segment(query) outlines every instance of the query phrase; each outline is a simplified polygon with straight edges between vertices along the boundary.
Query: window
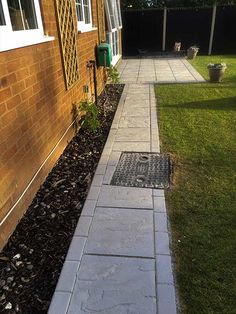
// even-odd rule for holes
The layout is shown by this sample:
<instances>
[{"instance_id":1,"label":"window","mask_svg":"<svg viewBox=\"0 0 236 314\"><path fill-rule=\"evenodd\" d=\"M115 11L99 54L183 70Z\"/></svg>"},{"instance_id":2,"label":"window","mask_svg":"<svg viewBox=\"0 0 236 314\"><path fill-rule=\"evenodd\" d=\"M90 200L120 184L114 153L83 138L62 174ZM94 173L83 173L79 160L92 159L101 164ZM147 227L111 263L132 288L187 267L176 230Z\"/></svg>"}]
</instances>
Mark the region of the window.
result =
<instances>
[{"instance_id":1,"label":"window","mask_svg":"<svg viewBox=\"0 0 236 314\"><path fill-rule=\"evenodd\" d=\"M111 45L112 51L112 57L113 55L112 63L113 65L119 60L120 56L120 44L119 33L119 29L122 28L122 24L120 6L120 1L118 0L105 0L106 17L107 23L107 31L106 36L107 42Z\"/></svg>"},{"instance_id":2,"label":"window","mask_svg":"<svg viewBox=\"0 0 236 314\"><path fill-rule=\"evenodd\" d=\"M5 25L6 25L5 19L3 11L2 2L0 2L0 26Z\"/></svg>"},{"instance_id":3,"label":"window","mask_svg":"<svg viewBox=\"0 0 236 314\"><path fill-rule=\"evenodd\" d=\"M123 28L122 27L122 22L121 17L120 4L119 0L106 0L105 3L106 14L107 20L108 30L111 31L115 29Z\"/></svg>"},{"instance_id":4,"label":"window","mask_svg":"<svg viewBox=\"0 0 236 314\"><path fill-rule=\"evenodd\" d=\"M118 55L119 55L119 38L118 31L113 31L115 32L107 32L106 37L107 42L110 44L112 51L112 56L114 57Z\"/></svg>"},{"instance_id":5,"label":"window","mask_svg":"<svg viewBox=\"0 0 236 314\"><path fill-rule=\"evenodd\" d=\"M121 28L122 28L122 20L121 16L120 1L118 0L116 0L117 11L118 19L118 27Z\"/></svg>"},{"instance_id":6,"label":"window","mask_svg":"<svg viewBox=\"0 0 236 314\"><path fill-rule=\"evenodd\" d=\"M91 8L91 4L90 0L77 0L75 1L76 5L76 8L78 24L78 30L83 32L88 31L92 29L92 21Z\"/></svg>"},{"instance_id":7,"label":"window","mask_svg":"<svg viewBox=\"0 0 236 314\"><path fill-rule=\"evenodd\" d=\"M53 37L48 37L44 36L44 34L40 10L39 4L38 0L0 0L0 51L3 51L43 42L53 40Z\"/></svg>"},{"instance_id":8,"label":"window","mask_svg":"<svg viewBox=\"0 0 236 314\"><path fill-rule=\"evenodd\" d=\"M24 30L33 29L37 29L38 27L35 11L35 9L34 2L31 0L27 1L17 0L8 0L8 5L11 23L13 31Z\"/></svg>"}]
</instances>

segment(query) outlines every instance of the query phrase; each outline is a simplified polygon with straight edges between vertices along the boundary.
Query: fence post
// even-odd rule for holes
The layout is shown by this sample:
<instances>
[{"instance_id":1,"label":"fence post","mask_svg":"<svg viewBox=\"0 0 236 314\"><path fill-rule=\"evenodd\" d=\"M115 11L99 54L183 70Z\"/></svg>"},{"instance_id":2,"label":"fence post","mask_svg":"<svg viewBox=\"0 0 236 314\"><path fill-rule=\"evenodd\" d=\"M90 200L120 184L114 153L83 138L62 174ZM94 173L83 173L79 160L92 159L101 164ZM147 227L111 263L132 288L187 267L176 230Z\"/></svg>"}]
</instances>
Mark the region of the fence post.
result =
<instances>
[{"instance_id":1,"label":"fence post","mask_svg":"<svg viewBox=\"0 0 236 314\"><path fill-rule=\"evenodd\" d=\"M163 34L162 47L162 51L165 51L166 49L166 29L167 13L167 9L168 8L164 7L163 16Z\"/></svg>"},{"instance_id":2,"label":"fence post","mask_svg":"<svg viewBox=\"0 0 236 314\"><path fill-rule=\"evenodd\" d=\"M216 12L217 7L216 2L213 6L212 17L211 29L210 38L209 44L208 55L211 55L212 51L212 48L214 33L215 26Z\"/></svg>"}]
</instances>

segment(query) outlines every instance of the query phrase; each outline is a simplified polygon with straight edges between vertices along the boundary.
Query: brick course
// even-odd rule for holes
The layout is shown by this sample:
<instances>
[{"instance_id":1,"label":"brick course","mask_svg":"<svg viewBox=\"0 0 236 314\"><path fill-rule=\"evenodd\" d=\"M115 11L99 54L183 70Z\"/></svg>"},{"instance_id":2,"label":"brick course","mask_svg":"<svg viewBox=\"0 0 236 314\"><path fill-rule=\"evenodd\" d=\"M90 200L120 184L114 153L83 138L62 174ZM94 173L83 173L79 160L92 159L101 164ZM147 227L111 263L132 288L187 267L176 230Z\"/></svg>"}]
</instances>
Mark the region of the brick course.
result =
<instances>
[{"instance_id":1,"label":"brick course","mask_svg":"<svg viewBox=\"0 0 236 314\"><path fill-rule=\"evenodd\" d=\"M84 97L83 85L87 84L93 93L93 87L90 83L89 71L86 66L86 62L95 58L94 52L98 39L97 29L90 32L77 34L80 80L67 92L64 77L60 46L58 36L54 0L41 0L41 10L45 33L55 37L54 41L16 49L0 53L0 218L2 219L20 196L35 173L64 133L72 121L71 112L72 102L78 102ZM73 130L71 128L51 158L41 171L28 191L16 207L14 211L0 228L0 249L4 245L33 198L36 192L60 155L73 134ZM99 94L104 86L104 68L97 69L98 90ZM92 0L93 24L97 26L96 1Z\"/></svg>"}]
</instances>

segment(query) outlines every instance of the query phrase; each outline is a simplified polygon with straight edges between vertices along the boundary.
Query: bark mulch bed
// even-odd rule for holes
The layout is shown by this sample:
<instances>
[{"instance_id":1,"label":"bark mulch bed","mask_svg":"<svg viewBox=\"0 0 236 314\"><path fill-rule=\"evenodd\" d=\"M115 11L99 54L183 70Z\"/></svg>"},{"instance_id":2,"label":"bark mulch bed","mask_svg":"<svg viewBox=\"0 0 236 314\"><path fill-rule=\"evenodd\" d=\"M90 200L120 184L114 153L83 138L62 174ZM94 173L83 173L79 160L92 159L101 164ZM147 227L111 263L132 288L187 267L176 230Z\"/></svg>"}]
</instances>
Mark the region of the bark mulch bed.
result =
<instances>
[{"instance_id":1,"label":"bark mulch bed","mask_svg":"<svg viewBox=\"0 0 236 314\"><path fill-rule=\"evenodd\" d=\"M40 189L3 250L0 254L0 313L20 313L24 314L31 313L47 313L48 308L68 250L69 245L82 210L91 182L94 173L108 135L109 131L124 85L120 84L112 85L107 86L98 101L100 126L98 130L94 133L81 129L68 145Z\"/></svg>"}]
</instances>

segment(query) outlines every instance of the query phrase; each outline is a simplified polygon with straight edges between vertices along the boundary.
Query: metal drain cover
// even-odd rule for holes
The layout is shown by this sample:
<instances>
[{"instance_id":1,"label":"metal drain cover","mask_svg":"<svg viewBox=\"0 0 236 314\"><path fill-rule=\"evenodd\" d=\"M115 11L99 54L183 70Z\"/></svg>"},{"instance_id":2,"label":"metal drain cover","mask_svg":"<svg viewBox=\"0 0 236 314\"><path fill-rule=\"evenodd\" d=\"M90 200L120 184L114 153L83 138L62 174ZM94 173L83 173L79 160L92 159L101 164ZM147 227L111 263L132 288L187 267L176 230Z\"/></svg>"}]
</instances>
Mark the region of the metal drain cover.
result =
<instances>
[{"instance_id":1,"label":"metal drain cover","mask_svg":"<svg viewBox=\"0 0 236 314\"><path fill-rule=\"evenodd\" d=\"M128 152L123 152L120 158L116 169L114 173L111 181L111 185L128 186L134 187L157 188L163 189L169 187L171 169L170 162L170 156L166 154L150 153Z\"/></svg>"}]
</instances>

